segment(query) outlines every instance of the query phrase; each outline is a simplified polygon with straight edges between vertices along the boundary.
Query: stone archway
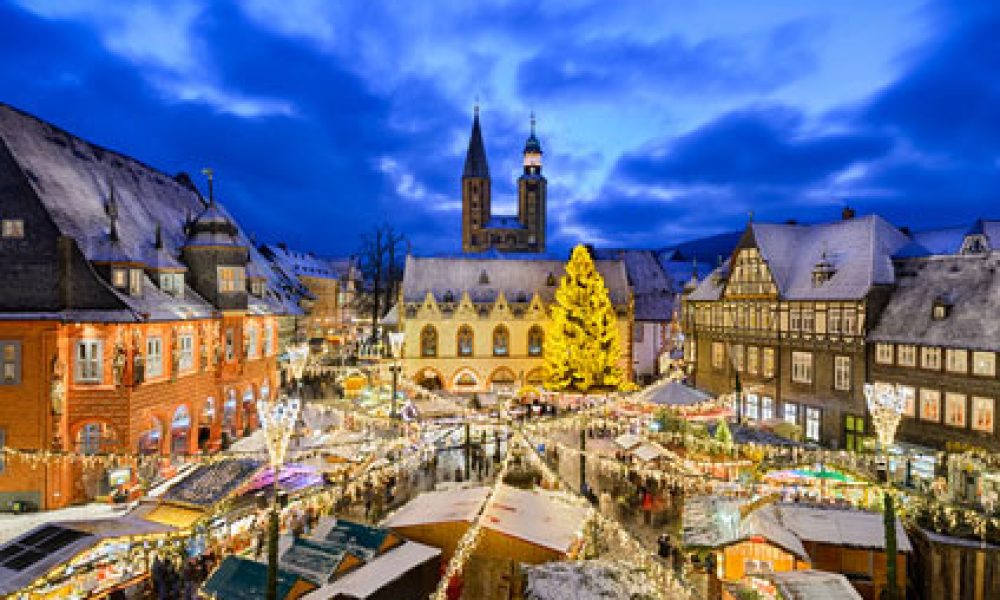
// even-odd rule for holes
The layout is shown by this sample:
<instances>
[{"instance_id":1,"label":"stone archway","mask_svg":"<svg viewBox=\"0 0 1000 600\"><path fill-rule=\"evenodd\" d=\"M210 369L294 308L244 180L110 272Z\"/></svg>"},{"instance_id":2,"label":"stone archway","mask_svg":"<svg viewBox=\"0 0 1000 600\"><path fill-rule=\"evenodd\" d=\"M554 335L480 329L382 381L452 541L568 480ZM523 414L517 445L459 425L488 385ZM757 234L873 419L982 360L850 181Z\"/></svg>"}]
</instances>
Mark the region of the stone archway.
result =
<instances>
[{"instance_id":1,"label":"stone archway","mask_svg":"<svg viewBox=\"0 0 1000 600\"><path fill-rule=\"evenodd\" d=\"M494 391L503 390L513 390L517 384L517 376L510 368L502 366L495 369L490 375L488 382L489 387Z\"/></svg>"},{"instance_id":2,"label":"stone archway","mask_svg":"<svg viewBox=\"0 0 1000 600\"><path fill-rule=\"evenodd\" d=\"M460 367L453 375L450 381L450 389L459 392L470 392L479 391L483 386L483 378L475 370L470 367Z\"/></svg>"},{"instance_id":3,"label":"stone archway","mask_svg":"<svg viewBox=\"0 0 1000 600\"><path fill-rule=\"evenodd\" d=\"M432 391L443 390L445 379L438 370L431 367L424 367L417 372L414 378L414 382L425 389Z\"/></svg>"}]
</instances>

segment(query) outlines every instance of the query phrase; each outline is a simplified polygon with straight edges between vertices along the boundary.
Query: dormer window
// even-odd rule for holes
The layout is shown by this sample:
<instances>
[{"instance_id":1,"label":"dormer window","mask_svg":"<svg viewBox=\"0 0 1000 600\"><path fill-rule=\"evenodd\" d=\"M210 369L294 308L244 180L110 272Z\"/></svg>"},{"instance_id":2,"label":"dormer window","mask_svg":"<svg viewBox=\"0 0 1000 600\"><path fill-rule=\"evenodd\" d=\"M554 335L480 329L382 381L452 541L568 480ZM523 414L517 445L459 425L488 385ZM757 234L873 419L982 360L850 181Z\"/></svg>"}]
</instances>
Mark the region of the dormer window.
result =
<instances>
[{"instance_id":1,"label":"dormer window","mask_svg":"<svg viewBox=\"0 0 1000 600\"><path fill-rule=\"evenodd\" d=\"M983 254L987 252L988 248L988 244L984 235L980 234L966 236L961 250L961 254Z\"/></svg>"},{"instance_id":2,"label":"dormer window","mask_svg":"<svg viewBox=\"0 0 1000 600\"><path fill-rule=\"evenodd\" d=\"M221 293L237 293L246 291L245 272L244 267L238 266L220 266L218 269L218 291Z\"/></svg>"},{"instance_id":3,"label":"dormer window","mask_svg":"<svg viewBox=\"0 0 1000 600\"><path fill-rule=\"evenodd\" d=\"M113 268L111 272L111 281L113 286L117 288L123 289L128 286L128 273L126 269L122 268Z\"/></svg>"},{"instance_id":4,"label":"dormer window","mask_svg":"<svg viewBox=\"0 0 1000 600\"><path fill-rule=\"evenodd\" d=\"M264 295L264 282L255 278L254 280L251 280L250 287L250 291L254 296L261 297Z\"/></svg>"},{"instance_id":5,"label":"dormer window","mask_svg":"<svg viewBox=\"0 0 1000 600\"><path fill-rule=\"evenodd\" d=\"M813 287L817 287L830 280L835 275L835 270L832 264L827 258L825 251L820 260L814 267L812 274Z\"/></svg>"},{"instance_id":6,"label":"dormer window","mask_svg":"<svg viewBox=\"0 0 1000 600\"><path fill-rule=\"evenodd\" d=\"M2 219L2 231L0 234L5 239L24 239L24 221L21 219Z\"/></svg>"},{"instance_id":7,"label":"dormer window","mask_svg":"<svg viewBox=\"0 0 1000 600\"><path fill-rule=\"evenodd\" d=\"M940 299L934 301L932 308L932 320L937 321L944 320L950 315L951 305Z\"/></svg>"},{"instance_id":8,"label":"dormer window","mask_svg":"<svg viewBox=\"0 0 1000 600\"><path fill-rule=\"evenodd\" d=\"M488 276L485 270L483 270L480 275L479 280L479 284L482 285L488 285L490 281Z\"/></svg>"},{"instance_id":9,"label":"dormer window","mask_svg":"<svg viewBox=\"0 0 1000 600\"><path fill-rule=\"evenodd\" d=\"M184 277L183 273L161 273L159 277L160 283L160 288L162 291L175 297L183 297L184 291Z\"/></svg>"},{"instance_id":10,"label":"dormer window","mask_svg":"<svg viewBox=\"0 0 1000 600\"><path fill-rule=\"evenodd\" d=\"M129 269L129 295L138 296L142 294L143 269Z\"/></svg>"}]
</instances>

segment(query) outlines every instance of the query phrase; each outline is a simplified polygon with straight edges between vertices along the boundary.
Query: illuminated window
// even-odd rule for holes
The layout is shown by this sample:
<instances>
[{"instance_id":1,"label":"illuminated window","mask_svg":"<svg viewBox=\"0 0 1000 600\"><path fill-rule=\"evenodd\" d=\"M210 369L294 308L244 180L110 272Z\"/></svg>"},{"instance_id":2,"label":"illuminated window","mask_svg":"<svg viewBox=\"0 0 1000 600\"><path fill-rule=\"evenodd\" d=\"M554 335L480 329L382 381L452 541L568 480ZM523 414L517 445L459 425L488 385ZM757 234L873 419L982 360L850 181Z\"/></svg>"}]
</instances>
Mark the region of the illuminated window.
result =
<instances>
[{"instance_id":1,"label":"illuminated window","mask_svg":"<svg viewBox=\"0 0 1000 600\"><path fill-rule=\"evenodd\" d=\"M941 349L934 347L921 347L921 365L924 369L935 370L941 370Z\"/></svg>"},{"instance_id":2,"label":"illuminated window","mask_svg":"<svg viewBox=\"0 0 1000 600\"><path fill-rule=\"evenodd\" d=\"M746 408L745 413L747 418L751 420L756 420L760 418L759 409L759 397L755 394L749 392L746 396L745 407Z\"/></svg>"},{"instance_id":3,"label":"illuminated window","mask_svg":"<svg viewBox=\"0 0 1000 600\"><path fill-rule=\"evenodd\" d=\"M893 364L893 345L891 344L878 343L876 346L876 355L875 357L876 363L889 365Z\"/></svg>"},{"instance_id":4,"label":"illuminated window","mask_svg":"<svg viewBox=\"0 0 1000 600\"><path fill-rule=\"evenodd\" d=\"M971 425L974 430L990 433L994 432L994 413L995 403L993 398L979 397L975 395L972 399L972 421Z\"/></svg>"},{"instance_id":5,"label":"illuminated window","mask_svg":"<svg viewBox=\"0 0 1000 600\"><path fill-rule=\"evenodd\" d=\"M798 425L798 404L790 402L785 402L783 406L784 410L784 420L789 423L794 425Z\"/></svg>"},{"instance_id":6,"label":"illuminated window","mask_svg":"<svg viewBox=\"0 0 1000 600\"><path fill-rule=\"evenodd\" d=\"M463 325L459 330L457 336L457 354L460 356L472 356L473 352L473 347L474 337L473 330L468 325Z\"/></svg>"},{"instance_id":7,"label":"illuminated window","mask_svg":"<svg viewBox=\"0 0 1000 600\"><path fill-rule=\"evenodd\" d=\"M763 349L763 362L762 375L765 377L774 377L775 353L773 348L768 347Z\"/></svg>"},{"instance_id":8,"label":"illuminated window","mask_svg":"<svg viewBox=\"0 0 1000 600\"><path fill-rule=\"evenodd\" d=\"M112 285L117 288L126 288L128 284L128 273L126 269L118 268L114 268L112 271Z\"/></svg>"},{"instance_id":9,"label":"illuminated window","mask_svg":"<svg viewBox=\"0 0 1000 600\"><path fill-rule=\"evenodd\" d=\"M916 367L916 358L917 354L915 345L897 345L898 357L898 364L901 366Z\"/></svg>"},{"instance_id":10,"label":"illuminated window","mask_svg":"<svg viewBox=\"0 0 1000 600\"><path fill-rule=\"evenodd\" d=\"M792 381L798 383L812 383L813 359L812 353L808 352L792 352Z\"/></svg>"},{"instance_id":11,"label":"illuminated window","mask_svg":"<svg viewBox=\"0 0 1000 600\"><path fill-rule=\"evenodd\" d=\"M1 236L6 239L20 239L24 238L24 221L21 219L2 219L2 232Z\"/></svg>"},{"instance_id":12,"label":"illuminated window","mask_svg":"<svg viewBox=\"0 0 1000 600\"><path fill-rule=\"evenodd\" d=\"M247 356L252 359L257 358L258 352L258 334L256 325L252 323L247 325L246 332Z\"/></svg>"},{"instance_id":13,"label":"illuminated window","mask_svg":"<svg viewBox=\"0 0 1000 600\"><path fill-rule=\"evenodd\" d=\"M818 442L820 440L821 418L821 412L819 408L807 407L806 410L806 419L805 438L810 441Z\"/></svg>"},{"instance_id":14,"label":"illuminated window","mask_svg":"<svg viewBox=\"0 0 1000 600\"><path fill-rule=\"evenodd\" d=\"M420 348L422 357L437 357L437 343L438 337L436 329L432 326L428 325L422 329L420 339Z\"/></svg>"},{"instance_id":15,"label":"illuminated window","mask_svg":"<svg viewBox=\"0 0 1000 600\"><path fill-rule=\"evenodd\" d=\"M531 356L541 356L543 352L544 333L541 327L537 326L533 326L528 333L528 354Z\"/></svg>"},{"instance_id":16,"label":"illuminated window","mask_svg":"<svg viewBox=\"0 0 1000 600\"><path fill-rule=\"evenodd\" d=\"M500 326L495 327L493 334L493 352L494 356L507 356L509 353L509 333L506 327Z\"/></svg>"},{"instance_id":17,"label":"illuminated window","mask_svg":"<svg viewBox=\"0 0 1000 600\"><path fill-rule=\"evenodd\" d=\"M947 425L964 428L966 425L966 409L967 397L963 394L950 392L945 394L945 422Z\"/></svg>"},{"instance_id":18,"label":"illuminated window","mask_svg":"<svg viewBox=\"0 0 1000 600\"><path fill-rule=\"evenodd\" d=\"M102 342L99 340L79 340L76 344L76 349L74 367L74 378L76 382L93 383L100 383L102 378Z\"/></svg>"},{"instance_id":19,"label":"illuminated window","mask_svg":"<svg viewBox=\"0 0 1000 600\"><path fill-rule=\"evenodd\" d=\"M920 418L927 421L940 422L941 419L940 410L941 395L939 391L931 389L920 389Z\"/></svg>"},{"instance_id":20,"label":"illuminated window","mask_svg":"<svg viewBox=\"0 0 1000 600\"><path fill-rule=\"evenodd\" d=\"M235 336L234 329L230 327L225 330L225 361L232 361L235 357Z\"/></svg>"},{"instance_id":21,"label":"illuminated window","mask_svg":"<svg viewBox=\"0 0 1000 600\"><path fill-rule=\"evenodd\" d=\"M759 348L755 346L751 346L746 349L747 372L756 375L759 371Z\"/></svg>"},{"instance_id":22,"label":"illuminated window","mask_svg":"<svg viewBox=\"0 0 1000 600\"><path fill-rule=\"evenodd\" d=\"M911 386L901 385L897 388L904 402L903 416L916 417L916 412L915 399L916 395L915 388Z\"/></svg>"},{"instance_id":23,"label":"illuminated window","mask_svg":"<svg viewBox=\"0 0 1000 600\"><path fill-rule=\"evenodd\" d=\"M265 325L263 330L264 338L263 347L265 356L271 356L274 352L274 340L273 329L271 325Z\"/></svg>"},{"instance_id":24,"label":"illuminated window","mask_svg":"<svg viewBox=\"0 0 1000 600\"><path fill-rule=\"evenodd\" d=\"M744 346L741 344L736 344L732 346L733 358L735 369L739 372L743 372L745 367L745 359Z\"/></svg>"},{"instance_id":25,"label":"illuminated window","mask_svg":"<svg viewBox=\"0 0 1000 600\"><path fill-rule=\"evenodd\" d=\"M143 271L140 269L129 269L129 293L132 295L137 296L142 294Z\"/></svg>"},{"instance_id":26,"label":"illuminated window","mask_svg":"<svg viewBox=\"0 0 1000 600\"><path fill-rule=\"evenodd\" d=\"M246 291L245 276L245 272L244 267L238 266L220 266L218 269L218 291L221 293L229 293L242 292Z\"/></svg>"},{"instance_id":27,"label":"illuminated window","mask_svg":"<svg viewBox=\"0 0 1000 600\"><path fill-rule=\"evenodd\" d=\"M189 333L178 335L177 341L179 352L179 363L178 361L179 370L183 372L190 371L194 365L194 358L193 335Z\"/></svg>"},{"instance_id":28,"label":"illuminated window","mask_svg":"<svg viewBox=\"0 0 1000 600\"><path fill-rule=\"evenodd\" d=\"M163 375L163 355L162 338L158 337L149 337L147 340L146 365L146 371L145 373L148 378L155 378Z\"/></svg>"},{"instance_id":29,"label":"illuminated window","mask_svg":"<svg viewBox=\"0 0 1000 600\"><path fill-rule=\"evenodd\" d=\"M118 441L114 430L110 425L103 423L88 423L79 430L76 441L76 449L78 453L86 455L91 455L110 452L116 448Z\"/></svg>"},{"instance_id":30,"label":"illuminated window","mask_svg":"<svg viewBox=\"0 0 1000 600\"><path fill-rule=\"evenodd\" d=\"M740 250L736 256L726 290L727 295L772 295L776 293L768 265L761 256L757 248L745 248Z\"/></svg>"},{"instance_id":31,"label":"illuminated window","mask_svg":"<svg viewBox=\"0 0 1000 600\"><path fill-rule=\"evenodd\" d=\"M769 420L774 418L774 399L769 396L761 396L761 420Z\"/></svg>"},{"instance_id":32,"label":"illuminated window","mask_svg":"<svg viewBox=\"0 0 1000 600\"><path fill-rule=\"evenodd\" d=\"M712 342L712 367L716 369L723 369L725 361L725 348L723 342Z\"/></svg>"},{"instance_id":33,"label":"illuminated window","mask_svg":"<svg viewBox=\"0 0 1000 600\"><path fill-rule=\"evenodd\" d=\"M992 352L973 352L973 373L976 375L992 377L996 375L996 354Z\"/></svg>"},{"instance_id":34,"label":"illuminated window","mask_svg":"<svg viewBox=\"0 0 1000 600\"><path fill-rule=\"evenodd\" d=\"M946 367L947 371L957 373L967 373L968 369L968 352L963 349L947 349L945 354L946 358Z\"/></svg>"},{"instance_id":35,"label":"illuminated window","mask_svg":"<svg viewBox=\"0 0 1000 600\"><path fill-rule=\"evenodd\" d=\"M21 345L19 341L5 340L0 340L0 385L15 385L20 383L21 374Z\"/></svg>"}]
</instances>

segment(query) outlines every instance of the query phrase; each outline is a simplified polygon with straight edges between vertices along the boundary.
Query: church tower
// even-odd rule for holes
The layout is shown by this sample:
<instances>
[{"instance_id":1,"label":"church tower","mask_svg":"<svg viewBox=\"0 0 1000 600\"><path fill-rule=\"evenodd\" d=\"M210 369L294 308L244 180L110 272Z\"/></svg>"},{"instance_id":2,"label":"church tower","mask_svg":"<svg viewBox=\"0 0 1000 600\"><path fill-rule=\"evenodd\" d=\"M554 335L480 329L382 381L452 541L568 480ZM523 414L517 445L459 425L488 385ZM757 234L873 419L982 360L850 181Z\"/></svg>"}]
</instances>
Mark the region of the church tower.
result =
<instances>
[{"instance_id":1,"label":"church tower","mask_svg":"<svg viewBox=\"0 0 1000 600\"><path fill-rule=\"evenodd\" d=\"M535 133L535 117L533 112L531 116L530 135L526 141L523 153L523 172L518 181L518 219L527 231L526 243L530 252L545 252L546 214L546 199L547 182L542 173L542 149Z\"/></svg>"},{"instance_id":2,"label":"church tower","mask_svg":"<svg viewBox=\"0 0 1000 600\"><path fill-rule=\"evenodd\" d=\"M474 118L462 178L462 231L464 252L479 252L489 247L489 237L482 231L491 217L491 184L487 159L482 136L479 118L479 107L477 103L474 110Z\"/></svg>"}]
</instances>

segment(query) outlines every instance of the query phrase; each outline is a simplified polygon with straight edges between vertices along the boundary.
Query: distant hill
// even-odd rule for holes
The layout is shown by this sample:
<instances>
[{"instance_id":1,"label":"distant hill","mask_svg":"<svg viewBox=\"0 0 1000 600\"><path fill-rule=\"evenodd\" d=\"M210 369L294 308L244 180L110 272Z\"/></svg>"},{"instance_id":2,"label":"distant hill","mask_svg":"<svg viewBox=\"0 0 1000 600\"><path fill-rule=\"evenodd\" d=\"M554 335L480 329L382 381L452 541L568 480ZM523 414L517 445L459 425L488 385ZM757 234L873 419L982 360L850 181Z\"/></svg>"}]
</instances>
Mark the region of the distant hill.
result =
<instances>
[{"instance_id":1,"label":"distant hill","mask_svg":"<svg viewBox=\"0 0 1000 600\"><path fill-rule=\"evenodd\" d=\"M714 265L718 262L720 255L724 261L729 258L743 233L742 230L718 234L681 243L663 248L660 252L675 251L671 260L680 261L690 261L695 259L700 263L708 263Z\"/></svg>"}]
</instances>

